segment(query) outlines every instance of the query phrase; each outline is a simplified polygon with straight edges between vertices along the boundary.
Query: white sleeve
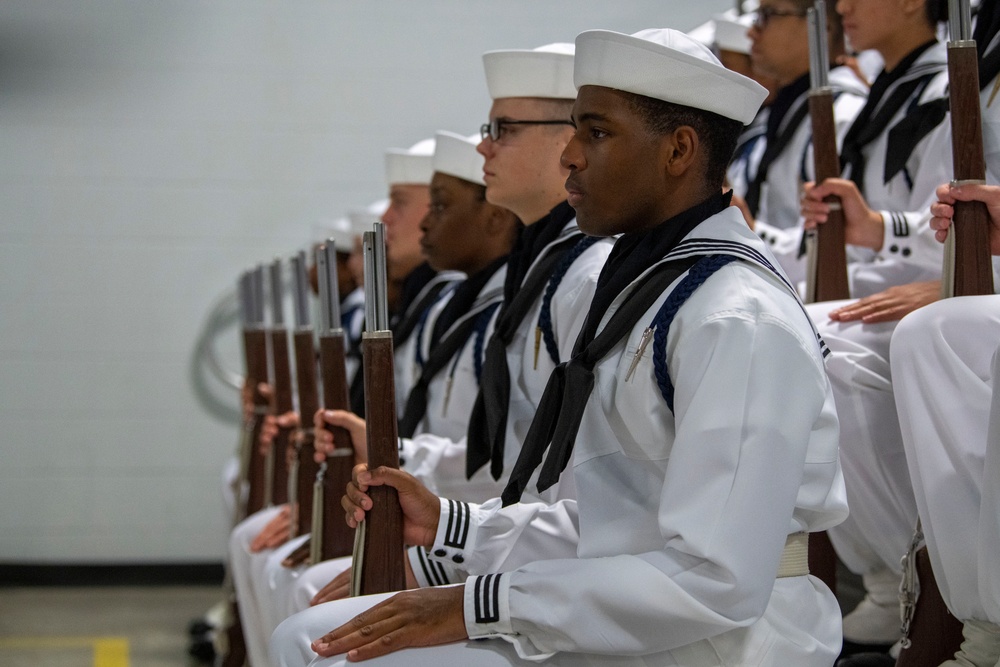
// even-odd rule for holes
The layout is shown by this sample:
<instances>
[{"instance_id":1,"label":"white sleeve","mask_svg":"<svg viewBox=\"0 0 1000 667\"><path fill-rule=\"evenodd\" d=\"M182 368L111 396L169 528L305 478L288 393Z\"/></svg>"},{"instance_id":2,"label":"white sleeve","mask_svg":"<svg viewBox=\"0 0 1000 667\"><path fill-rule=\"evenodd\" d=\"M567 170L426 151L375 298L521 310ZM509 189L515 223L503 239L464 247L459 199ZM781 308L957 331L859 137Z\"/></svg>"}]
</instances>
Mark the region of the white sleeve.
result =
<instances>
[{"instance_id":1,"label":"white sleeve","mask_svg":"<svg viewBox=\"0 0 1000 667\"><path fill-rule=\"evenodd\" d=\"M883 246L879 254L884 257L895 259L932 271L941 272L943 260L943 245L934 238L934 231L930 226L930 217L929 204L924 210L911 212L880 211L884 226Z\"/></svg>"},{"instance_id":2,"label":"white sleeve","mask_svg":"<svg viewBox=\"0 0 1000 667\"><path fill-rule=\"evenodd\" d=\"M470 637L500 636L513 643L521 656L537 660L557 651L636 655L668 650L753 623L767 609L785 540L790 528L807 465L835 465L836 461L806 461L807 448L830 391L817 354L806 352L816 341L804 341L783 322L765 316L745 319L721 316L682 333L669 357L675 392L676 434L659 499L659 525L662 548L650 552L602 557L539 561L501 574L471 577L466 583L465 618ZM824 433L835 427L827 422Z\"/></svg>"},{"instance_id":3,"label":"white sleeve","mask_svg":"<svg viewBox=\"0 0 1000 667\"><path fill-rule=\"evenodd\" d=\"M495 498L481 505L441 498L441 516L435 541L429 552L434 559L459 565L472 574L509 570L540 559L575 557L579 536L576 502L572 500L561 500L551 505L540 503L520 503L503 508L500 499Z\"/></svg>"},{"instance_id":4,"label":"white sleeve","mask_svg":"<svg viewBox=\"0 0 1000 667\"><path fill-rule=\"evenodd\" d=\"M468 502L480 502L490 498L499 497L505 485L504 479L497 481L491 477L489 466L485 466L475 473L471 479L466 478L467 445L465 437L457 441L424 432L411 439L402 439L401 464L404 469L418 479L428 488L438 495Z\"/></svg>"}]
</instances>

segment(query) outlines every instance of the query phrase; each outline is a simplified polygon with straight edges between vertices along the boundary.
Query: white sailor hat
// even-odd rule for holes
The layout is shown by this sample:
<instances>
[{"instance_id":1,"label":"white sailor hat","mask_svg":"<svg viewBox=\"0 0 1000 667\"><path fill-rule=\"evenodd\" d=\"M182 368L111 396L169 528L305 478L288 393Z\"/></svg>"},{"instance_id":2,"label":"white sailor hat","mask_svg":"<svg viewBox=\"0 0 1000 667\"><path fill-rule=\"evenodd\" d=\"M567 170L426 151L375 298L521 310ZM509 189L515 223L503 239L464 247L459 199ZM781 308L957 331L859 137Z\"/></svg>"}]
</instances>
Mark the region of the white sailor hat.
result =
<instances>
[{"instance_id":1,"label":"white sailor hat","mask_svg":"<svg viewBox=\"0 0 1000 667\"><path fill-rule=\"evenodd\" d=\"M575 83L578 88L587 85L602 86L711 112L739 121L745 125L752 121L768 91L753 80L725 69L709 49L684 33L670 29L649 29L630 35L604 30L592 30L581 33L576 39Z\"/></svg>"},{"instance_id":2,"label":"white sailor hat","mask_svg":"<svg viewBox=\"0 0 1000 667\"><path fill-rule=\"evenodd\" d=\"M401 149L395 148L387 150L385 160L387 185L408 184L429 185L433 174L434 138L420 141L408 149Z\"/></svg>"},{"instance_id":3,"label":"white sailor hat","mask_svg":"<svg viewBox=\"0 0 1000 667\"><path fill-rule=\"evenodd\" d=\"M353 237L362 235L364 232L373 231L373 223L381 221L382 217L387 209L389 203L387 199L383 199L377 201L362 209L353 209L347 214L350 221L353 247Z\"/></svg>"},{"instance_id":4,"label":"white sailor hat","mask_svg":"<svg viewBox=\"0 0 1000 667\"><path fill-rule=\"evenodd\" d=\"M336 245L336 249L340 252L350 252L353 244L354 233L350 219L346 216L333 219L323 219L313 226L314 230L314 237L321 242L325 242L332 237Z\"/></svg>"},{"instance_id":5,"label":"white sailor hat","mask_svg":"<svg viewBox=\"0 0 1000 667\"><path fill-rule=\"evenodd\" d=\"M477 134L466 137L447 131L438 131L435 137L436 144L433 159L433 170L438 172L477 184L485 186L483 175L484 158L476 149L481 137Z\"/></svg>"},{"instance_id":6,"label":"white sailor hat","mask_svg":"<svg viewBox=\"0 0 1000 667\"><path fill-rule=\"evenodd\" d=\"M530 50L498 50L484 53L483 58L488 90L492 99L519 97L531 97L575 100L577 91L573 81L574 45L567 43L552 43Z\"/></svg>"},{"instance_id":7,"label":"white sailor hat","mask_svg":"<svg viewBox=\"0 0 1000 667\"><path fill-rule=\"evenodd\" d=\"M753 21L753 14L745 14L735 18L730 18L724 15L716 16L713 21L715 27L714 38L714 46L719 50L729 51L749 55L751 47L751 41L747 33Z\"/></svg>"}]
</instances>

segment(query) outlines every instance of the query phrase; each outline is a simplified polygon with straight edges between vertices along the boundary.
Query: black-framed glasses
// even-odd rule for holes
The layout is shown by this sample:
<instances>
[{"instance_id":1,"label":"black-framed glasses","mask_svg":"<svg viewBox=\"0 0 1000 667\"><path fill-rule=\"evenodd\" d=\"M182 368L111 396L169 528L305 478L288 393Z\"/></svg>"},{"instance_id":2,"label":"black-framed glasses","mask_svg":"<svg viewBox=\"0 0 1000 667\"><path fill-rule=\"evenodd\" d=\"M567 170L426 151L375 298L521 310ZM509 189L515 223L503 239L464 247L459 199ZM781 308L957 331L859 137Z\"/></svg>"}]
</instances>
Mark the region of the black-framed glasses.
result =
<instances>
[{"instance_id":1,"label":"black-framed glasses","mask_svg":"<svg viewBox=\"0 0 1000 667\"><path fill-rule=\"evenodd\" d=\"M505 127L512 125L575 125L571 120L522 120L500 119L494 119L489 122L483 124L480 128L481 139L485 141L488 136L494 142L498 142L504 135Z\"/></svg>"},{"instance_id":2,"label":"black-framed glasses","mask_svg":"<svg viewBox=\"0 0 1000 667\"><path fill-rule=\"evenodd\" d=\"M756 11L754 15L753 26L760 30L764 30L772 18L779 17L795 17L804 18L808 13L804 10L783 10L770 7L762 7Z\"/></svg>"}]
</instances>

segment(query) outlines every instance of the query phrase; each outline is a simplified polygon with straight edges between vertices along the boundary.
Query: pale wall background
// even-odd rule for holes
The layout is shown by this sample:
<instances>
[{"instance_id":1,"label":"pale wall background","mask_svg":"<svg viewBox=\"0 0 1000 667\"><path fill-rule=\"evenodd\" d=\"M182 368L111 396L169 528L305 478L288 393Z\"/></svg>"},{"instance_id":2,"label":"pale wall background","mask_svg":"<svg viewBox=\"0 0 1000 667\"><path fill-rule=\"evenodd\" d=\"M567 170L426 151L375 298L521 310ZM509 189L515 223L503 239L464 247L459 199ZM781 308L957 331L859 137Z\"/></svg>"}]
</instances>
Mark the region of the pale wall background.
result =
<instances>
[{"instance_id":1,"label":"pale wall background","mask_svg":"<svg viewBox=\"0 0 1000 667\"><path fill-rule=\"evenodd\" d=\"M235 393L204 370L197 342L208 341L233 372L241 368L235 327L208 327L208 313L229 293L240 270L307 245L316 223L383 196L382 149L409 145L441 128L471 134L486 117L489 102L481 71L482 51L572 40L580 30L598 27L630 32L647 27L690 28L734 4L731 0L394 0L3 0L0 6L0 454L0 562L174 562L218 560L223 554L226 531L221 504L220 469L236 444Z\"/></svg>"}]
</instances>

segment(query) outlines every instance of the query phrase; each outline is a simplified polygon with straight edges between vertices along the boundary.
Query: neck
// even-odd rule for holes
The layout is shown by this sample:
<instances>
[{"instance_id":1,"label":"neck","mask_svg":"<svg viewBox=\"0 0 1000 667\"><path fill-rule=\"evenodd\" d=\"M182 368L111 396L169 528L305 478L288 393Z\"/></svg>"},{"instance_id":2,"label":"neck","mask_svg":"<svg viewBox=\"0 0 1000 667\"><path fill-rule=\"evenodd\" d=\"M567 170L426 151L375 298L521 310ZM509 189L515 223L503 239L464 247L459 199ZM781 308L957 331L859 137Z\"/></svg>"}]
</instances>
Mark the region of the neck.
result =
<instances>
[{"instance_id":1,"label":"neck","mask_svg":"<svg viewBox=\"0 0 1000 667\"><path fill-rule=\"evenodd\" d=\"M925 25L922 30L900 30L895 33L889 43L879 46L878 50L884 61L886 72L892 72L905 57L918 47L936 38L934 32Z\"/></svg>"},{"instance_id":2,"label":"neck","mask_svg":"<svg viewBox=\"0 0 1000 667\"><path fill-rule=\"evenodd\" d=\"M526 225L530 225L540 220L544 217L557 205L566 200L566 192L560 185L559 192L541 196L532 201L519 202L516 206L507 207Z\"/></svg>"},{"instance_id":3,"label":"neck","mask_svg":"<svg viewBox=\"0 0 1000 667\"><path fill-rule=\"evenodd\" d=\"M797 71L782 77L778 81L779 88L784 88L792 84L805 75L809 73L809 69L808 66Z\"/></svg>"}]
</instances>

